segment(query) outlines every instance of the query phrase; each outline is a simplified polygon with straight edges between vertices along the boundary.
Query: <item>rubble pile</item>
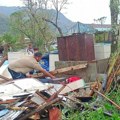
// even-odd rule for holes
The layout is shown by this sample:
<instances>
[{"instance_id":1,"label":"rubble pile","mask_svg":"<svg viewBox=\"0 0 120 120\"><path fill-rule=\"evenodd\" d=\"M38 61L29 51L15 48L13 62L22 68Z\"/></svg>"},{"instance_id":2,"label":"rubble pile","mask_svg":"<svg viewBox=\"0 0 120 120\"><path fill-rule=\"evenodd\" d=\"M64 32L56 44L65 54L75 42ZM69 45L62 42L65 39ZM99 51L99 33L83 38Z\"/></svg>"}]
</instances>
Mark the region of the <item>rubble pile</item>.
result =
<instances>
[{"instance_id":1,"label":"rubble pile","mask_svg":"<svg viewBox=\"0 0 120 120\"><path fill-rule=\"evenodd\" d=\"M3 76L1 76L3 80L4 78L6 81L0 84L0 120L25 120L29 119L40 120L44 120L45 118L51 120L58 120L62 119L62 109L66 106L76 110L77 109L81 111L83 111L87 109L85 103L85 102L89 103L91 101L95 101L93 106L93 102L88 107L94 110L98 108L94 106L97 105L96 101L98 100L105 99L110 102L110 103L116 107L116 109L120 110L120 106L116 103L107 97L106 96L105 94L110 92L114 88L119 85L120 61L120 57L117 53L113 60L109 62L107 72L105 73L107 77L103 80L105 81L100 81L97 77L95 82L87 83L82 79L77 79L69 82L67 78L58 79L56 80L52 83L43 83L38 80L37 77L42 75L33 76L36 78L30 78L14 80L15 81L7 79ZM79 65L58 70L53 71L50 73L57 74L63 73L67 71L81 69L85 69L87 68L87 64L83 64L85 65ZM109 113L104 113L106 114L110 116L112 115Z\"/></svg>"}]
</instances>

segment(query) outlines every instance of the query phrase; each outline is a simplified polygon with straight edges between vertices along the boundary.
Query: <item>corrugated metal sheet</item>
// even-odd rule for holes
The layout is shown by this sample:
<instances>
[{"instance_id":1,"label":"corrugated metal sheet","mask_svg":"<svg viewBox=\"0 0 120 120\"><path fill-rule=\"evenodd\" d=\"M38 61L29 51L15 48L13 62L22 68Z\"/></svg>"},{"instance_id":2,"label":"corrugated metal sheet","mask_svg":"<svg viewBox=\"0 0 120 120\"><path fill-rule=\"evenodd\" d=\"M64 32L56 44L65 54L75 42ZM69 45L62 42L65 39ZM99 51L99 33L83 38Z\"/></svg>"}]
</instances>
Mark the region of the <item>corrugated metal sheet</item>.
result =
<instances>
[{"instance_id":1,"label":"corrugated metal sheet","mask_svg":"<svg viewBox=\"0 0 120 120\"><path fill-rule=\"evenodd\" d=\"M13 120L19 116L23 111L18 111L10 110L9 113L8 113L2 117L1 116L0 120Z\"/></svg>"},{"instance_id":2,"label":"corrugated metal sheet","mask_svg":"<svg viewBox=\"0 0 120 120\"><path fill-rule=\"evenodd\" d=\"M90 25L81 23L82 22L78 22L76 23L71 27L70 27L66 33L66 35L70 35L74 33L87 33L92 34L96 32L96 31L93 27L93 25L92 27L90 23Z\"/></svg>"},{"instance_id":3,"label":"corrugated metal sheet","mask_svg":"<svg viewBox=\"0 0 120 120\"><path fill-rule=\"evenodd\" d=\"M6 109L7 111L7 112L4 116L0 117L0 120L13 120L17 118L18 116L24 112L24 110L10 110ZM24 103L26 102L24 101L23 101L16 103L15 107L16 106L17 107L23 104Z\"/></svg>"},{"instance_id":4,"label":"corrugated metal sheet","mask_svg":"<svg viewBox=\"0 0 120 120\"><path fill-rule=\"evenodd\" d=\"M91 34L82 34L78 33L80 34L74 34L70 36L60 37L59 37L57 41L58 43L59 59L62 61L91 61L95 59L94 50L93 35Z\"/></svg>"}]
</instances>

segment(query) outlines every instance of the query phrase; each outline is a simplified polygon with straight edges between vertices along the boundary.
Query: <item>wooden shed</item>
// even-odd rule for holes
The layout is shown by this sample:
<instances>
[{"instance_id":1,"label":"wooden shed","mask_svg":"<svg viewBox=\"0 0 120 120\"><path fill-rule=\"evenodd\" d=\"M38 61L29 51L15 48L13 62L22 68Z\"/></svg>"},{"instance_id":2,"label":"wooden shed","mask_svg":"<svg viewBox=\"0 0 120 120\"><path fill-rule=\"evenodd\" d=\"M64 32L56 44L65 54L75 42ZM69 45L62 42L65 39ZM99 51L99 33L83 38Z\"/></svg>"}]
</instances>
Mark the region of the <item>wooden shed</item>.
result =
<instances>
[{"instance_id":1,"label":"wooden shed","mask_svg":"<svg viewBox=\"0 0 120 120\"><path fill-rule=\"evenodd\" d=\"M58 47L59 59L61 61L90 61L95 60L94 47L93 34L86 34L76 33L78 34L69 35L71 36L58 37L57 40Z\"/></svg>"}]
</instances>

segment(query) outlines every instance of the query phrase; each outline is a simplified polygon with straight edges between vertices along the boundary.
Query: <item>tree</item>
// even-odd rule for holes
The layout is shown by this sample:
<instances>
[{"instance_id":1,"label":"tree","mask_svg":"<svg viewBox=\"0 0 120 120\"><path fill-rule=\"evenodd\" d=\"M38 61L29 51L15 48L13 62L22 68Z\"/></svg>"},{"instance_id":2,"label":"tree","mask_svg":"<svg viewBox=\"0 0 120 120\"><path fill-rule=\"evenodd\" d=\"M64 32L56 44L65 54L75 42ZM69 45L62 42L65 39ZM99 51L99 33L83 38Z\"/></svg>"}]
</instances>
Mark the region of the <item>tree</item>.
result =
<instances>
[{"instance_id":1,"label":"tree","mask_svg":"<svg viewBox=\"0 0 120 120\"><path fill-rule=\"evenodd\" d=\"M60 13L62 9L64 9L67 4L68 4L68 0L50 0L52 5L56 12L55 16L55 20L53 21L49 19L43 18L45 21L50 23L54 26L55 26L58 31L61 37L62 36L63 36L62 30L61 29L59 25L58 26L59 13Z\"/></svg>"},{"instance_id":2,"label":"tree","mask_svg":"<svg viewBox=\"0 0 120 120\"><path fill-rule=\"evenodd\" d=\"M59 25L58 26L59 13L64 7L67 3L68 0L23 0L23 1L25 5L24 9L19 11L20 12L13 13L11 16L11 24L13 29L19 32L26 37L30 39L30 40L33 44L33 45L38 47L42 50L46 48L49 50L51 42L51 41L55 39L57 34L59 33L60 35L58 36L63 36L62 30L61 29ZM56 12L54 13L56 14L51 14L49 8L54 8ZM56 28L55 32L54 30L53 32L53 28ZM58 33L57 31L58 29Z\"/></svg>"},{"instance_id":3,"label":"tree","mask_svg":"<svg viewBox=\"0 0 120 120\"><path fill-rule=\"evenodd\" d=\"M31 2L33 1L31 0L27 0L26 2L25 0L25 5L24 9L21 10L12 14L11 17L11 25L14 30L20 33L25 37L29 38L31 42L32 42L35 47L39 47L41 51L45 51L44 48L49 48L48 45L49 47L48 43L53 39L54 39L54 35L51 29L50 30L50 26L44 21L43 20L42 18L43 16L47 16L47 12L45 11L46 10L38 7L43 5L42 4L42 3Z\"/></svg>"},{"instance_id":4,"label":"tree","mask_svg":"<svg viewBox=\"0 0 120 120\"><path fill-rule=\"evenodd\" d=\"M118 22L119 8L119 3L120 5L119 0L110 0L110 5L111 19L111 23L112 25L116 25Z\"/></svg>"},{"instance_id":5,"label":"tree","mask_svg":"<svg viewBox=\"0 0 120 120\"><path fill-rule=\"evenodd\" d=\"M94 22L99 22L101 25L104 24L104 23L106 19L105 15L104 17L101 17L97 19L94 19Z\"/></svg>"},{"instance_id":6,"label":"tree","mask_svg":"<svg viewBox=\"0 0 120 120\"><path fill-rule=\"evenodd\" d=\"M1 46L0 47L3 47L3 53L4 51L3 56L6 55L7 55L8 52L14 50L15 51L23 47L22 43L19 41L19 39L20 41L19 36L14 35L10 33L8 33L4 34L4 35L0 37L0 44Z\"/></svg>"},{"instance_id":7,"label":"tree","mask_svg":"<svg viewBox=\"0 0 120 120\"><path fill-rule=\"evenodd\" d=\"M62 30L61 29L59 25L58 26L59 14L62 10L62 8L63 10L68 3L68 0L26 0L25 5L29 6L27 7L29 8L34 5L38 8L35 10L39 10L44 13L46 13L44 12L50 8L55 9L55 14L53 15L47 13L47 16L46 14L42 16L42 20L46 21L47 22L52 24L58 31L61 37L62 36L63 36Z\"/></svg>"},{"instance_id":8,"label":"tree","mask_svg":"<svg viewBox=\"0 0 120 120\"><path fill-rule=\"evenodd\" d=\"M111 49L112 47L112 52L115 52L117 49L118 43L117 34L116 34L118 30L117 28L118 24L118 20L119 10L119 4L120 4L119 0L110 0L110 6L111 18L112 32L112 45Z\"/></svg>"}]
</instances>

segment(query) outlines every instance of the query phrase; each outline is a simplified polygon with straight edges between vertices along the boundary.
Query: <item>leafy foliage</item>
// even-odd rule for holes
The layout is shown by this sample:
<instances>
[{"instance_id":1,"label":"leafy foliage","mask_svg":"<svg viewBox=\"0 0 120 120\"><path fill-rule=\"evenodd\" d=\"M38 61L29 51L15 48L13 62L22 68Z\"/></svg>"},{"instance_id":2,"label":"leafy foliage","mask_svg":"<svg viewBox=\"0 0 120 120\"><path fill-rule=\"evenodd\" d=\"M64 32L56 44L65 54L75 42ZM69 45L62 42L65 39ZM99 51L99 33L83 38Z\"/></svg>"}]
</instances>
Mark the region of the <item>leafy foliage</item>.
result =
<instances>
[{"instance_id":1,"label":"leafy foliage","mask_svg":"<svg viewBox=\"0 0 120 120\"><path fill-rule=\"evenodd\" d=\"M102 42L104 42L108 40L109 39L108 36L109 33L107 32L101 32L97 33L96 31L95 35L95 39L97 43Z\"/></svg>"},{"instance_id":2,"label":"leafy foliage","mask_svg":"<svg viewBox=\"0 0 120 120\"><path fill-rule=\"evenodd\" d=\"M63 120L120 120L120 112L117 108L116 110L116 107L107 101L106 100L102 100L102 102L101 100L99 104L100 108L99 106L96 110L93 110L89 105L88 109L82 111L78 110L74 110L70 108L69 109L65 107L63 110ZM108 97L119 105L120 105L120 98L119 94L120 92L120 88L116 88L118 89L116 90L107 96ZM108 116L107 114L104 113L109 113L113 116ZM66 117L66 113L67 111L68 115Z\"/></svg>"},{"instance_id":3,"label":"leafy foliage","mask_svg":"<svg viewBox=\"0 0 120 120\"><path fill-rule=\"evenodd\" d=\"M43 49L45 44L46 44L53 39L53 35L48 25L49 24L45 24L47 23L43 21L41 16L42 16L41 12L36 13L32 14L34 13L31 13L35 11L28 11L28 9L25 10L21 11L20 11L12 14L11 17L11 23L12 29L17 31L21 34L25 35L25 37L29 38L32 43L37 47L38 47L42 50Z\"/></svg>"},{"instance_id":4,"label":"leafy foliage","mask_svg":"<svg viewBox=\"0 0 120 120\"><path fill-rule=\"evenodd\" d=\"M0 44L3 46L7 46L8 47L6 52L10 51L9 47L10 49L11 47L11 50L15 51L24 47L23 43L21 41L19 36L18 35L14 35L9 33L8 33L4 34L4 35L0 37Z\"/></svg>"}]
</instances>

